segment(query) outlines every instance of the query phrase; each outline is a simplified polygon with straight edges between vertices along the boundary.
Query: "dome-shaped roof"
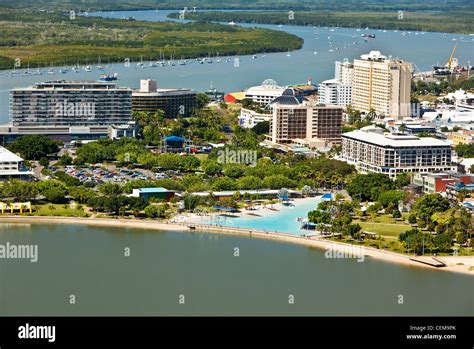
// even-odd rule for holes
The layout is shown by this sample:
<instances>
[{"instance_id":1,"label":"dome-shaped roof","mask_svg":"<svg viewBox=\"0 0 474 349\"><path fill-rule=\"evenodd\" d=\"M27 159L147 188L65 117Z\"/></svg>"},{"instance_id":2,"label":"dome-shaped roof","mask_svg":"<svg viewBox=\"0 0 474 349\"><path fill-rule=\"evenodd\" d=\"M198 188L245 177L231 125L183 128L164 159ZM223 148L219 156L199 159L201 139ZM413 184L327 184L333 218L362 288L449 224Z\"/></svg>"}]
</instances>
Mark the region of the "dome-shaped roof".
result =
<instances>
[{"instance_id":1,"label":"dome-shaped roof","mask_svg":"<svg viewBox=\"0 0 474 349\"><path fill-rule=\"evenodd\" d=\"M262 82L261 86L270 87L279 87L276 81L272 79L267 79Z\"/></svg>"}]
</instances>

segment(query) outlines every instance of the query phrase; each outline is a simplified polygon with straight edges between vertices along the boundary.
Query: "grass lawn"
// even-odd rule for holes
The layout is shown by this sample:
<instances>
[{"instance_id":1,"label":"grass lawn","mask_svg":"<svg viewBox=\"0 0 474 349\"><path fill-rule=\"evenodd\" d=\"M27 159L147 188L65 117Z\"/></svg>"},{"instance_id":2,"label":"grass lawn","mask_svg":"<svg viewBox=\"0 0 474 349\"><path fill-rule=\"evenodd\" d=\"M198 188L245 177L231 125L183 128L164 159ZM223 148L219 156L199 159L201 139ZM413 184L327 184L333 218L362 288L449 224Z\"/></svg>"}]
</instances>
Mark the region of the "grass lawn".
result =
<instances>
[{"instance_id":1,"label":"grass lawn","mask_svg":"<svg viewBox=\"0 0 474 349\"><path fill-rule=\"evenodd\" d=\"M24 215L41 216L53 216L74 217L88 217L88 215L83 209L73 208L69 205L59 204L45 204L41 205L33 205L33 213L27 213Z\"/></svg>"},{"instance_id":2,"label":"grass lawn","mask_svg":"<svg viewBox=\"0 0 474 349\"><path fill-rule=\"evenodd\" d=\"M390 215L380 215L375 218L375 222L373 222L369 216L366 221L354 220L354 223L358 223L362 228L363 231L367 231L376 233L383 236L391 238L398 238L399 234L413 228L408 224L403 221L398 221Z\"/></svg>"},{"instance_id":3,"label":"grass lawn","mask_svg":"<svg viewBox=\"0 0 474 349\"><path fill-rule=\"evenodd\" d=\"M411 226L404 224L390 224L382 223L362 222L357 223L362 227L362 230L372 232L379 234L383 236L392 237L398 237L400 233L404 232L411 229Z\"/></svg>"},{"instance_id":4,"label":"grass lawn","mask_svg":"<svg viewBox=\"0 0 474 349\"><path fill-rule=\"evenodd\" d=\"M201 161L206 160L208 158L208 154L193 154Z\"/></svg>"}]
</instances>

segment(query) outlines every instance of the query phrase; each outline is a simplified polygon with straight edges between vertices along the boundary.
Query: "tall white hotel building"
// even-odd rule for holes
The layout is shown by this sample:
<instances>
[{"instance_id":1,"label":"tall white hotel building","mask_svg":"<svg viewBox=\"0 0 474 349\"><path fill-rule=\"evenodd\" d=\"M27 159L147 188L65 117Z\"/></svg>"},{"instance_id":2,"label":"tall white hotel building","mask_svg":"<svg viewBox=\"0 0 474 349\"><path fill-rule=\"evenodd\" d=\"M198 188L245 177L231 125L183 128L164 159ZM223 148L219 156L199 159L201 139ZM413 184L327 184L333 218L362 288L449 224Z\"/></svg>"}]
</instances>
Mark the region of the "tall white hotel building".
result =
<instances>
[{"instance_id":1,"label":"tall white hotel building","mask_svg":"<svg viewBox=\"0 0 474 349\"><path fill-rule=\"evenodd\" d=\"M352 81L352 104L356 110L367 113L373 109L376 114L402 119L411 115L411 93L412 63L386 57L378 51L372 51L368 54L362 55L360 59L355 59Z\"/></svg>"}]
</instances>

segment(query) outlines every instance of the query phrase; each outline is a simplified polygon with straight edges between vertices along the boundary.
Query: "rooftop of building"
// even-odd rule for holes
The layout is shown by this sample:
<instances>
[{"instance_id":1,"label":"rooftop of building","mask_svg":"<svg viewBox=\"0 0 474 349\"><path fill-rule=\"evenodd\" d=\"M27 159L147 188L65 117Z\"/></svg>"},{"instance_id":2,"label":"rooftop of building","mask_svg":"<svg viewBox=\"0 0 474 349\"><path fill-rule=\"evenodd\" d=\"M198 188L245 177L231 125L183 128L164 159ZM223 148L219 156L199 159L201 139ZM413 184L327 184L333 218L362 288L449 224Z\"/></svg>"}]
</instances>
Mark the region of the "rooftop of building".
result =
<instances>
[{"instance_id":1,"label":"rooftop of building","mask_svg":"<svg viewBox=\"0 0 474 349\"><path fill-rule=\"evenodd\" d=\"M329 80L325 80L320 83L321 84L328 85L332 85L341 84L341 82L337 79L327 79Z\"/></svg>"},{"instance_id":2,"label":"rooftop of building","mask_svg":"<svg viewBox=\"0 0 474 349\"><path fill-rule=\"evenodd\" d=\"M382 55L380 51L370 51L370 53L361 55L360 58L364 60L372 60L383 61L387 59L387 56L383 55Z\"/></svg>"},{"instance_id":3,"label":"rooftop of building","mask_svg":"<svg viewBox=\"0 0 474 349\"><path fill-rule=\"evenodd\" d=\"M187 88L158 88L154 91L141 91L140 89L136 89L132 91L133 96L150 96L157 95L155 96L167 95L171 95L176 94L174 95L191 94L197 94L197 92L191 89Z\"/></svg>"},{"instance_id":4,"label":"rooftop of building","mask_svg":"<svg viewBox=\"0 0 474 349\"><path fill-rule=\"evenodd\" d=\"M141 193L162 193L175 192L162 187L148 187L146 188L138 188L137 190Z\"/></svg>"},{"instance_id":5,"label":"rooftop of building","mask_svg":"<svg viewBox=\"0 0 474 349\"><path fill-rule=\"evenodd\" d=\"M431 177L436 178L440 178L449 179L467 177L473 177L474 175L461 173L455 172L445 171L447 172L438 172L432 173L434 172L426 173L415 173L415 176Z\"/></svg>"},{"instance_id":6,"label":"rooftop of building","mask_svg":"<svg viewBox=\"0 0 474 349\"><path fill-rule=\"evenodd\" d=\"M129 90L129 88L123 87L117 87L114 82L109 82L89 80L55 80L53 81L48 81L35 83L34 85L23 88L16 88L11 90L14 91L53 90L65 90L72 89L76 90L78 89L85 90L83 89L92 90L105 90L114 89Z\"/></svg>"},{"instance_id":7,"label":"rooftop of building","mask_svg":"<svg viewBox=\"0 0 474 349\"><path fill-rule=\"evenodd\" d=\"M299 93L296 89L292 88L288 88L283 91L282 95L276 98L271 102L270 101L270 105L301 105L306 99L304 96Z\"/></svg>"},{"instance_id":8,"label":"rooftop of building","mask_svg":"<svg viewBox=\"0 0 474 349\"><path fill-rule=\"evenodd\" d=\"M19 162L23 161L23 159L17 155L5 148L1 146L0 147L0 162Z\"/></svg>"},{"instance_id":9,"label":"rooftop of building","mask_svg":"<svg viewBox=\"0 0 474 349\"><path fill-rule=\"evenodd\" d=\"M411 135L383 134L376 132L376 130L357 130L342 134L342 138L349 138L381 146L392 147L415 147L450 146L450 144L442 140L430 137L418 137Z\"/></svg>"},{"instance_id":10,"label":"rooftop of building","mask_svg":"<svg viewBox=\"0 0 474 349\"><path fill-rule=\"evenodd\" d=\"M275 80L271 79L267 79L263 81L261 85L251 87L246 90L246 94L252 94L271 93L269 92L278 93L282 92L287 88L285 87L279 86Z\"/></svg>"}]
</instances>

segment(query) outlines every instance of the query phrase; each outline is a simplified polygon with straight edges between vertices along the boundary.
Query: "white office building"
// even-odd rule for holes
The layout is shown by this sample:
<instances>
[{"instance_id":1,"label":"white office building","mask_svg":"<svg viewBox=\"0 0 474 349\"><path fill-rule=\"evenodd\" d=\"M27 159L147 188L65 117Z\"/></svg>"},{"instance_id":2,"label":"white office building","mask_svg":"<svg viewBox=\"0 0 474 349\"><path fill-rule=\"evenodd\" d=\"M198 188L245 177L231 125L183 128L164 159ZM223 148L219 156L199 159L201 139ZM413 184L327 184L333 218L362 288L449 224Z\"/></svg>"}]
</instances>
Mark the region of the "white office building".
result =
<instances>
[{"instance_id":1,"label":"white office building","mask_svg":"<svg viewBox=\"0 0 474 349\"><path fill-rule=\"evenodd\" d=\"M455 171L457 166L453 166L451 160L452 153L450 144L445 141L428 137L418 137L411 135L404 135L384 133L382 129L371 126L358 130L342 134L342 151L341 160L345 161L356 166L357 170L363 173L371 172L384 173L394 179L399 173L408 172L416 172L421 173Z\"/></svg>"}]
</instances>

